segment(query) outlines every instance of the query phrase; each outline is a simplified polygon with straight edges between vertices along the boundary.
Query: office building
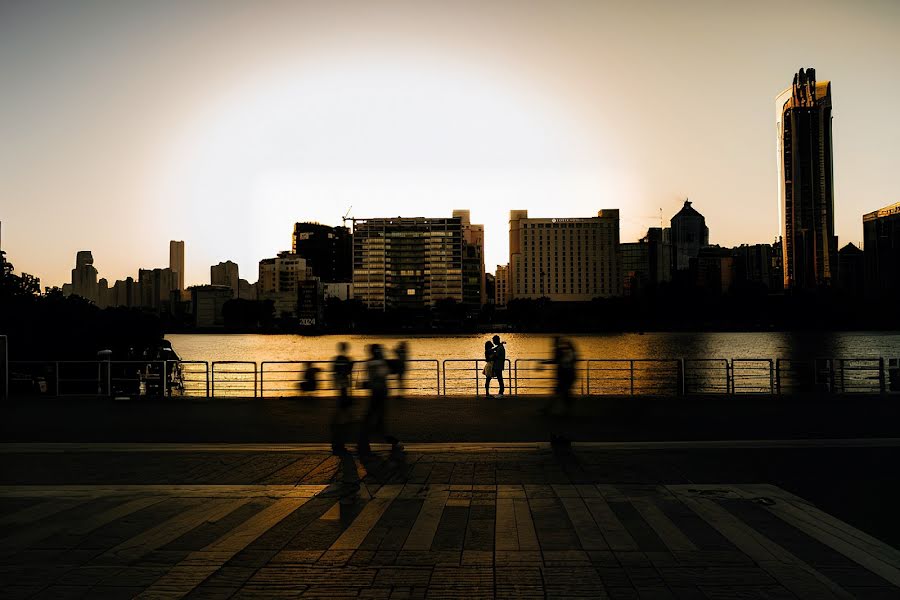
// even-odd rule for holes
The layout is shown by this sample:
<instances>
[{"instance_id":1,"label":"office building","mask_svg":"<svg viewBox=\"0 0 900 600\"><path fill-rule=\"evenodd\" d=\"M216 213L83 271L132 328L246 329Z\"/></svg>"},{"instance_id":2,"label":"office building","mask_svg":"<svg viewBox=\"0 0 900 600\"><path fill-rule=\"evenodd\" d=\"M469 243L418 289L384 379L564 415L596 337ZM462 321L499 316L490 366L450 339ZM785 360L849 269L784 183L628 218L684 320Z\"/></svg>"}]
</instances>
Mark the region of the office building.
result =
<instances>
[{"instance_id":1,"label":"office building","mask_svg":"<svg viewBox=\"0 0 900 600\"><path fill-rule=\"evenodd\" d=\"M76 255L76 263L75 267L71 272L71 294L79 296L95 303L98 303L98 272L93 263L93 259L91 251L78 251Z\"/></svg>"},{"instance_id":2,"label":"office building","mask_svg":"<svg viewBox=\"0 0 900 600\"><path fill-rule=\"evenodd\" d=\"M792 86L776 97L777 155L780 221L782 225L783 250L783 284L786 289L810 289L831 285L836 276L837 244L834 228L831 85L829 81L817 81L815 69L801 69L794 77Z\"/></svg>"},{"instance_id":3,"label":"office building","mask_svg":"<svg viewBox=\"0 0 900 600\"><path fill-rule=\"evenodd\" d=\"M180 300L181 292L178 288L177 274L169 268L156 268L154 269L139 269L140 303L142 307L149 308L159 312L168 312L172 306L173 294L176 301Z\"/></svg>"},{"instance_id":4,"label":"office building","mask_svg":"<svg viewBox=\"0 0 900 600\"><path fill-rule=\"evenodd\" d=\"M224 327L224 305L233 298L233 289L227 286L215 285L202 285L190 287L191 300L195 327L200 328L219 328Z\"/></svg>"},{"instance_id":5,"label":"office building","mask_svg":"<svg viewBox=\"0 0 900 600\"><path fill-rule=\"evenodd\" d=\"M243 300L257 300L258 295L257 292L257 283L250 284L246 279L238 279L238 289L237 298Z\"/></svg>"},{"instance_id":6,"label":"office building","mask_svg":"<svg viewBox=\"0 0 900 600\"><path fill-rule=\"evenodd\" d=\"M864 294L865 288L865 252L852 243L848 243L838 251L838 267L837 286L845 294L849 296L860 296Z\"/></svg>"},{"instance_id":7,"label":"office building","mask_svg":"<svg viewBox=\"0 0 900 600\"><path fill-rule=\"evenodd\" d=\"M485 302L484 233L484 226L471 223L469 210L454 210L451 215L460 219L463 244L462 254L463 288L463 302L470 311L477 312Z\"/></svg>"},{"instance_id":8,"label":"office building","mask_svg":"<svg viewBox=\"0 0 900 600\"><path fill-rule=\"evenodd\" d=\"M497 265L495 273L495 282L494 280L495 289L494 302L497 307L505 307L508 302L509 278L509 272L508 265Z\"/></svg>"},{"instance_id":9,"label":"office building","mask_svg":"<svg viewBox=\"0 0 900 600\"><path fill-rule=\"evenodd\" d=\"M705 222L705 217L692 207L692 203L686 199L682 208L671 220L671 238L674 266L675 271L685 271L691 268L691 261L696 259L699 255L701 248L709 245L709 230Z\"/></svg>"},{"instance_id":10,"label":"office building","mask_svg":"<svg viewBox=\"0 0 900 600\"><path fill-rule=\"evenodd\" d=\"M169 269L175 274L176 280L176 288L179 292L184 290L185 260L185 245L184 241L177 241L171 240L169 250Z\"/></svg>"},{"instance_id":11,"label":"office building","mask_svg":"<svg viewBox=\"0 0 900 600\"><path fill-rule=\"evenodd\" d=\"M624 295L629 296L637 295L647 290L652 289L662 283L671 281L672 275L672 263L673 259L670 228L650 228L645 236L637 242L620 244L622 258L623 290Z\"/></svg>"},{"instance_id":12,"label":"office building","mask_svg":"<svg viewBox=\"0 0 900 600\"><path fill-rule=\"evenodd\" d=\"M240 291L240 287L239 268L237 264L229 260L210 267L210 283L214 286L226 286L233 290L233 297L239 297Z\"/></svg>"},{"instance_id":13,"label":"office building","mask_svg":"<svg viewBox=\"0 0 900 600\"><path fill-rule=\"evenodd\" d=\"M301 222L294 225L292 240L292 253L305 259L314 276L319 278L322 283L350 282L352 278L352 235L347 227L333 227L317 223Z\"/></svg>"},{"instance_id":14,"label":"office building","mask_svg":"<svg viewBox=\"0 0 900 600\"><path fill-rule=\"evenodd\" d=\"M140 305L140 286L132 277L128 277L124 280L117 280L114 284L111 293L112 298L111 302L112 306L136 307Z\"/></svg>"},{"instance_id":15,"label":"office building","mask_svg":"<svg viewBox=\"0 0 900 600\"><path fill-rule=\"evenodd\" d=\"M353 245L353 296L370 309L381 310L402 309L413 310L431 307L439 300L463 301L462 257L463 253L462 225L460 217L440 218L395 218L358 219L354 220Z\"/></svg>"},{"instance_id":16,"label":"office building","mask_svg":"<svg viewBox=\"0 0 900 600\"><path fill-rule=\"evenodd\" d=\"M693 260L696 266L691 271L695 278L694 283L696 288L712 295L719 295L728 292L734 282L735 272L735 261L733 249L716 246L706 246L701 248L697 257Z\"/></svg>"},{"instance_id":17,"label":"office building","mask_svg":"<svg viewBox=\"0 0 900 600\"><path fill-rule=\"evenodd\" d=\"M619 209L602 209L596 217L580 218L529 218L526 210L515 210L510 212L510 252L508 300L524 298L535 299L545 297L555 301L588 301L594 298L622 295L621 256L619 246Z\"/></svg>"},{"instance_id":18,"label":"office building","mask_svg":"<svg viewBox=\"0 0 900 600\"><path fill-rule=\"evenodd\" d=\"M900 202L863 215L863 221L865 264L865 277L867 293L875 297L888 296L900 296Z\"/></svg>"},{"instance_id":19,"label":"office building","mask_svg":"<svg viewBox=\"0 0 900 600\"><path fill-rule=\"evenodd\" d=\"M324 291L324 284L317 278L311 278L298 284L297 309L298 322L301 327L319 327L324 325L325 296Z\"/></svg>"}]
</instances>

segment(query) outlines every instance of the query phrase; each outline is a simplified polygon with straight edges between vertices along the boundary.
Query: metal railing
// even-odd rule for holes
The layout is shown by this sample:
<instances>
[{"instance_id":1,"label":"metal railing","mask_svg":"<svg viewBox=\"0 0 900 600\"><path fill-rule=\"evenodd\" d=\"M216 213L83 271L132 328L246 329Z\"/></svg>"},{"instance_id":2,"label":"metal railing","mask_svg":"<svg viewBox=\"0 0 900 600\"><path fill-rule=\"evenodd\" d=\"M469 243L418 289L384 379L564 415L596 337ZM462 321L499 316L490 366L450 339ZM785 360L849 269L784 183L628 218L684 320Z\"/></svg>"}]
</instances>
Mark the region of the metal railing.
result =
<instances>
[{"instance_id":1,"label":"metal railing","mask_svg":"<svg viewBox=\"0 0 900 600\"><path fill-rule=\"evenodd\" d=\"M259 372L259 388L261 397L280 397L304 394L329 396L339 394L339 389L334 380L334 361L265 361L260 363ZM408 395L440 395L440 378L439 361L435 359L411 359L406 361L405 370L402 377L394 374L391 378L395 392ZM351 375L351 388L360 389L366 380L366 365L363 360L354 363ZM315 381L314 389L303 390L303 381ZM313 375L308 378L310 367L315 370Z\"/></svg>"},{"instance_id":2,"label":"metal railing","mask_svg":"<svg viewBox=\"0 0 900 600\"><path fill-rule=\"evenodd\" d=\"M478 396L484 393L485 378L484 369L487 362L485 359L444 359L442 363L442 395L471 394ZM504 393L516 394L515 373L510 359L505 359L505 368L502 374L504 385ZM491 382L492 393L499 393L499 382L495 376Z\"/></svg>"},{"instance_id":3,"label":"metal railing","mask_svg":"<svg viewBox=\"0 0 900 600\"><path fill-rule=\"evenodd\" d=\"M785 395L808 394L900 394L900 357L888 358L825 358L809 360L781 359L585 359L577 361L574 393L586 396L740 395L745 394ZM294 396L304 393L325 396L336 395L332 361L214 361L164 361L142 360L116 361L3 361L2 390L8 395L98 396L263 397ZM481 396L484 392L484 359L417 359L407 361L404 377L391 376L390 382L393 392L415 396L466 395ZM555 392L556 367L543 358L518 358L513 361L507 358L503 374L506 395L547 395ZM355 363L351 378L354 389L362 388L366 378L364 361ZM303 391L301 387L309 365L319 369L315 390ZM499 391L498 381L491 381L491 394Z\"/></svg>"}]
</instances>

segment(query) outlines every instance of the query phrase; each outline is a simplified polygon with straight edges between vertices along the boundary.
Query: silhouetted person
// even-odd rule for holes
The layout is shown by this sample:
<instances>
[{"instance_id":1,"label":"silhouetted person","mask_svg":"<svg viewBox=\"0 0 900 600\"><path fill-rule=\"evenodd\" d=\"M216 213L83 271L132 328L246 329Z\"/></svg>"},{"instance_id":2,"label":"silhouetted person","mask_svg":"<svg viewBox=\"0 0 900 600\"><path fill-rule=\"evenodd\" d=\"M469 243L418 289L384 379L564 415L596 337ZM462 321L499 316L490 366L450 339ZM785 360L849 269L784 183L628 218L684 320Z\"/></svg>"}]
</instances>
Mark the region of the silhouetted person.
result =
<instances>
[{"instance_id":1,"label":"silhouetted person","mask_svg":"<svg viewBox=\"0 0 900 600\"><path fill-rule=\"evenodd\" d=\"M576 377L577 354L574 345L569 339L561 337L554 337L553 357L543 363L556 365L556 382L553 396L542 410L544 414L548 413L557 401L561 402L565 413L571 413L573 398L571 389Z\"/></svg>"},{"instance_id":2,"label":"silhouetted person","mask_svg":"<svg viewBox=\"0 0 900 600\"><path fill-rule=\"evenodd\" d=\"M368 409L361 424L358 448L361 455L371 453L370 440L372 434L379 433L385 441L391 443L393 449L402 449L398 439L385 433L385 419L386 403L388 390L387 385L387 377L389 373L389 367L384 358L381 344L371 344L369 348L369 358L366 364L367 378L366 386L370 392L370 401Z\"/></svg>"},{"instance_id":3,"label":"silhouetted person","mask_svg":"<svg viewBox=\"0 0 900 600\"><path fill-rule=\"evenodd\" d=\"M303 378L300 385L300 389L304 392L313 392L317 390L318 386L318 375L321 369L310 362L307 362Z\"/></svg>"},{"instance_id":4,"label":"silhouetted person","mask_svg":"<svg viewBox=\"0 0 900 600\"><path fill-rule=\"evenodd\" d=\"M483 373L485 377L485 382L484 384L486 396L490 397L489 388L491 379L493 375L493 366L494 348L491 341L485 341L484 354L485 365L483 369Z\"/></svg>"},{"instance_id":5,"label":"silhouetted person","mask_svg":"<svg viewBox=\"0 0 900 600\"><path fill-rule=\"evenodd\" d=\"M492 339L494 345L492 353L492 370L491 377L498 379L499 390L498 395L502 396L504 393L504 388L503 371L505 367L506 355L504 344L500 339L499 335L494 335ZM486 394L490 397L489 388L490 378L486 385Z\"/></svg>"},{"instance_id":6,"label":"silhouetted person","mask_svg":"<svg viewBox=\"0 0 900 600\"><path fill-rule=\"evenodd\" d=\"M405 393L405 377L407 369L408 351L408 345L406 341L400 341L394 349L395 357L390 363L391 371L397 378L397 388L400 393Z\"/></svg>"},{"instance_id":7,"label":"silhouetted person","mask_svg":"<svg viewBox=\"0 0 900 600\"><path fill-rule=\"evenodd\" d=\"M353 361L346 355L349 348L347 342L340 342L337 347L338 353L333 362L333 379L338 395L337 405L331 426L332 430L332 449L335 456L347 453L345 445L346 437L346 429L350 421L350 410L352 403L352 399L350 390Z\"/></svg>"}]
</instances>

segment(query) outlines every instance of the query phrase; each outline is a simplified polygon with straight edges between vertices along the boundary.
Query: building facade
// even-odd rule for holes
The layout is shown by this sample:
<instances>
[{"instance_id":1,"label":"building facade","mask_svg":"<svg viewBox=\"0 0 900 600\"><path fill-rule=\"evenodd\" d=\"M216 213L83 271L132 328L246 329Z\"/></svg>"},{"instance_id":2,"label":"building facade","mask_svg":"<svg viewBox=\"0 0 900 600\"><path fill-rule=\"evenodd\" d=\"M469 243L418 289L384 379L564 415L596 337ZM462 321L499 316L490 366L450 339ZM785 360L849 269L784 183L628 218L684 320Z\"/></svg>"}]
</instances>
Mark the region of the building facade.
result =
<instances>
[{"instance_id":1,"label":"building facade","mask_svg":"<svg viewBox=\"0 0 900 600\"><path fill-rule=\"evenodd\" d=\"M213 285L204 285L200 286L191 286L190 291L195 328L221 328L225 326L223 306L233 298L233 291L229 286Z\"/></svg>"},{"instance_id":2,"label":"building facade","mask_svg":"<svg viewBox=\"0 0 900 600\"><path fill-rule=\"evenodd\" d=\"M484 225L471 224L470 210L453 210L452 217L460 218L463 244L462 256L463 286L463 302L470 311L478 311L485 302L484 234Z\"/></svg>"},{"instance_id":3,"label":"building facade","mask_svg":"<svg viewBox=\"0 0 900 600\"><path fill-rule=\"evenodd\" d=\"M71 286L71 294L76 295L96 303L98 302L98 272L93 263L92 251L78 251L76 255L76 263L75 267L71 272L72 281Z\"/></svg>"},{"instance_id":4,"label":"building facade","mask_svg":"<svg viewBox=\"0 0 900 600\"><path fill-rule=\"evenodd\" d=\"M837 244L834 228L831 85L829 81L817 81L815 70L811 68L795 73L792 86L776 97L777 155L780 220L782 225L783 253L783 284L786 289L811 289L831 285L836 278Z\"/></svg>"},{"instance_id":5,"label":"building facade","mask_svg":"<svg viewBox=\"0 0 900 600\"><path fill-rule=\"evenodd\" d=\"M650 228L645 236L637 242L621 244L623 283L623 293L627 296L637 295L662 283L671 281L673 259L670 228Z\"/></svg>"},{"instance_id":6,"label":"building facade","mask_svg":"<svg viewBox=\"0 0 900 600\"><path fill-rule=\"evenodd\" d=\"M463 299L463 276L462 272L463 242L462 224L460 217L442 218L397 218L358 219L354 220L353 243L353 296L368 308L378 310L403 309L422 309L433 306L437 301L447 299L462 303Z\"/></svg>"},{"instance_id":7,"label":"building facade","mask_svg":"<svg viewBox=\"0 0 900 600\"><path fill-rule=\"evenodd\" d=\"M317 223L301 222L294 225L292 240L292 253L305 259L314 276L324 283L350 282L352 278L352 235L347 227L333 227Z\"/></svg>"},{"instance_id":8,"label":"building facade","mask_svg":"<svg viewBox=\"0 0 900 600\"><path fill-rule=\"evenodd\" d=\"M674 267L674 271L685 271L691 268L691 261L697 259L702 248L709 245L709 230L705 222L705 217L694 208L689 200L685 200L683 207L671 220L671 239Z\"/></svg>"},{"instance_id":9,"label":"building facade","mask_svg":"<svg viewBox=\"0 0 900 600\"><path fill-rule=\"evenodd\" d=\"M863 215L863 221L865 264L865 279L867 293L876 297L883 295L900 296L900 202Z\"/></svg>"},{"instance_id":10,"label":"building facade","mask_svg":"<svg viewBox=\"0 0 900 600\"><path fill-rule=\"evenodd\" d=\"M494 302L497 307L505 307L508 302L509 278L509 270L508 265L497 265L495 273L495 291Z\"/></svg>"},{"instance_id":11,"label":"building facade","mask_svg":"<svg viewBox=\"0 0 900 600\"><path fill-rule=\"evenodd\" d=\"M238 297L240 292L240 285L239 268L237 264L229 260L210 267L210 283L214 286L226 286L233 290L233 297Z\"/></svg>"},{"instance_id":12,"label":"building facade","mask_svg":"<svg viewBox=\"0 0 900 600\"><path fill-rule=\"evenodd\" d=\"M177 274L168 268L156 268L154 269L139 269L139 286L141 299L140 306L152 309L158 312L164 312L170 309L174 291L180 301L180 292L178 287Z\"/></svg>"},{"instance_id":13,"label":"building facade","mask_svg":"<svg viewBox=\"0 0 900 600\"><path fill-rule=\"evenodd\" d=\"M176 289L180 291L184 291L185 269L185 245L184 241L179 241L171 240L169 250L169 269L175 274L176 280Z\"/></svg>"},{"instance_id":14,"label":"building facade","mask_svg":"<svg viewBox=\"0 0 900 600\"><path fill-rule=\"evenodd\" d=\"M588 301L594 298L618 296L622 295L621 255L619 247L619 209L602 209L596 217L580 218L529 218L526 210L515 210L510 212L510 251L508 299L530 298L535 299L545 297L555 301Z\"/></svg>"}]
</instances>

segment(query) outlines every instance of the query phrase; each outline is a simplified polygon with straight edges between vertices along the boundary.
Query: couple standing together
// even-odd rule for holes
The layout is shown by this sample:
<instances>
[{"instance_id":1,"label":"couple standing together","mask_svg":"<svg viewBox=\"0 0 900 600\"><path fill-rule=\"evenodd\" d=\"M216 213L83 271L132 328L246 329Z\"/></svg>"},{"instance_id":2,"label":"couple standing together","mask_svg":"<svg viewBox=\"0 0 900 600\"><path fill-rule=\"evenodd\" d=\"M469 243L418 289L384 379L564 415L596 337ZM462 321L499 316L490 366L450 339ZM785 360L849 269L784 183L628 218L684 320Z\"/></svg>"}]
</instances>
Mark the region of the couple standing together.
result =
<instances>
[{"instance_id":1,"label":"couple standing together","mask_svg":"<svg viewBox=\"0 0 900 600\"><path fill-rule=\"evenodd\" d=\"M491 341L485 342L485 351L484 358L486 362L483 372L485 379L485 393L487 397L494 397L489 393L491 378L497 378L499 385L499 395L504 395L504 388L503 371L505 367L506 355L504 344L498 335L494 335Z\"/></svg>"}]
</instances>

